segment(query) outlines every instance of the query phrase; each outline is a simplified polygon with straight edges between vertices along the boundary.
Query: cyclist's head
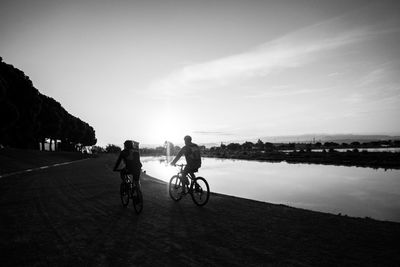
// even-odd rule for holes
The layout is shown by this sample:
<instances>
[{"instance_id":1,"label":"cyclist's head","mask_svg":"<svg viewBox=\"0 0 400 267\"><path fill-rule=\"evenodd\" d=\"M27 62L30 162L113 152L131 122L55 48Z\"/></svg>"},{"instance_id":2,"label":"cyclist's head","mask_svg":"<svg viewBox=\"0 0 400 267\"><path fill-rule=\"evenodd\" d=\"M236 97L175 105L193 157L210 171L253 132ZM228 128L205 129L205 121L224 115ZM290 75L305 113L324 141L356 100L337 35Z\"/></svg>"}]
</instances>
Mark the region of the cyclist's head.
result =
<instances>
[{"instance_id":1,"label":"cyclist's head","mask_svg":"<svg viewBox=\"0 0 400 267\"><path fill-rule=\"evenodd\" d=\"M127 149L133 149L134 148L133 141L129 140L126 140L124 143L124 148Z\"/></svg>"},{"instance_id":2,"label":"cyclist's head","mask_svg":"<svg viewBox=\"0 0 400 267\"><path fill-rule=\"evenodd\" d=\"M127 149L139 149L139 142L138 142L131 140L126 140L124 143L124 148Z\"/></svg>"},{"instance_id":3,"label":"cyclist's head","mask_svg":"<svg viewBox=\"0 0 400 267\"><path fill-rule=\"evenodd\" d=\"M184 137L185 144L190 144L192 140L191 136L187 135Z\"/></svg>"}]
</instances>

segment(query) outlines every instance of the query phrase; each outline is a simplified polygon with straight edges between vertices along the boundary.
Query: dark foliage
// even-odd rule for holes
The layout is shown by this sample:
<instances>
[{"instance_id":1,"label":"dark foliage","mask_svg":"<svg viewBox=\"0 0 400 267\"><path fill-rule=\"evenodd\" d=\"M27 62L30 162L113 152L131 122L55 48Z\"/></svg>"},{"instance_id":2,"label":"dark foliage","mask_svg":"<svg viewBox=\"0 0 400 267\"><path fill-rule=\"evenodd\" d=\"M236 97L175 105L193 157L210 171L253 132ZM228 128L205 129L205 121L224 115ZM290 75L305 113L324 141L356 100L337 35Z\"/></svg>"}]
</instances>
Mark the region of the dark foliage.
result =
<instances>
[{"instance_id":1,"label":"dark foliage","mask_svg":"<svg viewBox=\"0 0 400 267\"><path fill-rule=\"evenodd\" d=\"M37 149L40 143L44 144L45 140L49 139L57 145L57 139L61 141L59 149L72 151L79 147L95 145L97 141L93 127L70 114L63 108L61 104L52 98L42 94L34 87L32 81L20 70L2 61L0 56L0 144L7 146L18 148L32 148Z\"/></svg>"},{"instance_id":2,"label":"dark foliage","mask_svg":"<svg viewBox=\"0 0 400 267\"><path fill-rule=\"evenodd\" d=\"M118 146L113 144L108 144L105 149L105 152L108 153L117 153L121 152L121 147Z\"/></svg>"}]
</instances>

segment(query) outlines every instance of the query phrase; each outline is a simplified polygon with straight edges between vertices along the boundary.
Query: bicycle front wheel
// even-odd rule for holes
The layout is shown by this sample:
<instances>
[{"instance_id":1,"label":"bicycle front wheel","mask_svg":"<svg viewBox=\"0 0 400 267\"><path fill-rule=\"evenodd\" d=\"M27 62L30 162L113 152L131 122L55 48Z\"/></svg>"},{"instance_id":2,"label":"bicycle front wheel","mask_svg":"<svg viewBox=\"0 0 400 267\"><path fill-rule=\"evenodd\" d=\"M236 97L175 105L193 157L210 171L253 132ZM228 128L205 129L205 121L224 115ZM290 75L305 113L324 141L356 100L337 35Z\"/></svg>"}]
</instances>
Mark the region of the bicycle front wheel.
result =
<instances>
[{"instance_id":1,"label":"bicycle front wheel","mask_svg":"<svg viewBox=\"0 0 400 267\"><path fill-rule=\"evenodd\" d=\"M169 188L169 192L170 196L174 201L178 201L181 200L182 196L182 190L183 190L182 186L182 182L180 178L176 175L175 175L170 179Z\"/></svg>"},{"instance_id":2,"label":"bicycle front wheel","mask_svg":"<svg viewBox=\"0 0 400 267\"><path fill-rule=\"evenodd\" d=\"M206 180L202 177L196 177L191 186L191 191L190 189L192 199L195 204L199 206L203 206L208 202L210 194L209 186Z\"/></svg>"},{"instance_id":3,"label":"bicycle front wheel","mask_svg":"<svg viewBox=\"0 0 400 267\"><path fill-rule=\"evenodd\" d=\"M134 187L133 198L133 205L136 213L139 214L143 209L143 195L141 189L137 186Z\"/></svg>"},{"instance_id":4,"label":"bicycle front wheel","mask_svg":"<svg viewBox=\"0 0 400 267\"><path fill-rule=\"evenodd\" d=\"M120 195L122 206L125 207L128 205L129 201L129 191L128 186L127 184L123 182L120 186Z\"/></svg>"}]
</instances>

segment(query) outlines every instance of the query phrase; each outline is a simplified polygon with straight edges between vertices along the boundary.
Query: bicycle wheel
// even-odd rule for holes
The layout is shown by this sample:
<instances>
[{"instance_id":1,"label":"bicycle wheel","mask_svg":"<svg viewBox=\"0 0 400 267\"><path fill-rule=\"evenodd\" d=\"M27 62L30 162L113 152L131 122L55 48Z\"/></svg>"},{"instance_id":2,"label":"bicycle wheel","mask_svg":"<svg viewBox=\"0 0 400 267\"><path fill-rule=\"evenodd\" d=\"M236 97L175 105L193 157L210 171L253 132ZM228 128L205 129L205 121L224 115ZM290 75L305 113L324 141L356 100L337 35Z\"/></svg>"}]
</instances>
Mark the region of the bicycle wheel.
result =
<instances>
[{"instance_id":1,"label":"bicycle wheel","mask_svg":"<svg viewBox=\"0 0 400 267\"><path fill-rule=\"evenodd\" d=\"M128 205L129 201L129 192L128 185L126 183L122 182L120 186L120 196L122 205L125 207Z\"/></svg>"},{"instance_id":2,"label":"bicycle wheel","mask_svg":"<svg viewBox=\"0 0 400 267\"><path fill-rule=\"evenodd\" d=\"M178 201L181 200L182 196L182 183L180 177L179 177L176 175L175 175L170 179L169 188L169 192L170 196L174 201Z\"/></svg>"},{"instance_id":3,"label":"bicycle wheel","mask_svg":"<svg viewBox=\"0 0 400 267\"><path fill-rule=\"evenodd\" d=\"M143 195L140 188L137 186L135 186L133 190L133 198L132 200L135 211L138 214L142 211L143 207Z\"/></svg>"},{"instance_id":4,"label":"bicycle wheel","mask_svg":"<svg viewBox=\"0 0 400 267\"><path fill-rule=\"evenodd\" d=\"M195 204L199 206L203 206L208 202L210 193L209 186L206 180L202 177L197 177L193 182L190 189L192 199Z\"/></svg>"}]
</instances>

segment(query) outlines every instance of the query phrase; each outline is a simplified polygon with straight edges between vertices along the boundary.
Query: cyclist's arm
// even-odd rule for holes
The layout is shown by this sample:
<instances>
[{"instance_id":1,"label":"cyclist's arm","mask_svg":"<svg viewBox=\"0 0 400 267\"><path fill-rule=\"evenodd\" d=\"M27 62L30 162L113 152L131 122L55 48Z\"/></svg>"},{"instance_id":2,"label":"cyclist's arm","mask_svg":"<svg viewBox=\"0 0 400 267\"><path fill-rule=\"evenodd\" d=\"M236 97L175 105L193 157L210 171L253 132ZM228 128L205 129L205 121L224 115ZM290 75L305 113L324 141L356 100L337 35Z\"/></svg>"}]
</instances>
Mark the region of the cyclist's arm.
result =
<instances>
[{"instance_id":1,"label":"cyclist's arm","mask_svg":"<svg viewBox=\"0 0 400 267\"><path fill-rule=\"evenodd\" d=\"M186 147L183 147L178 153L177 155L171 163L171 165L175 165L176 163L184 153L184 148Z\"/></svg>"},{"instance_id":2,"label":"cyclist's arm","mask_svg":"<svg viewBox=\"0 0 400 267\"><path fill-rule=\"evenodd\" d=\"M118 167L119 166L122 159L121 152L117 160L113 169L113 171L117 171Z\"/></svg>"}]
</instances>

